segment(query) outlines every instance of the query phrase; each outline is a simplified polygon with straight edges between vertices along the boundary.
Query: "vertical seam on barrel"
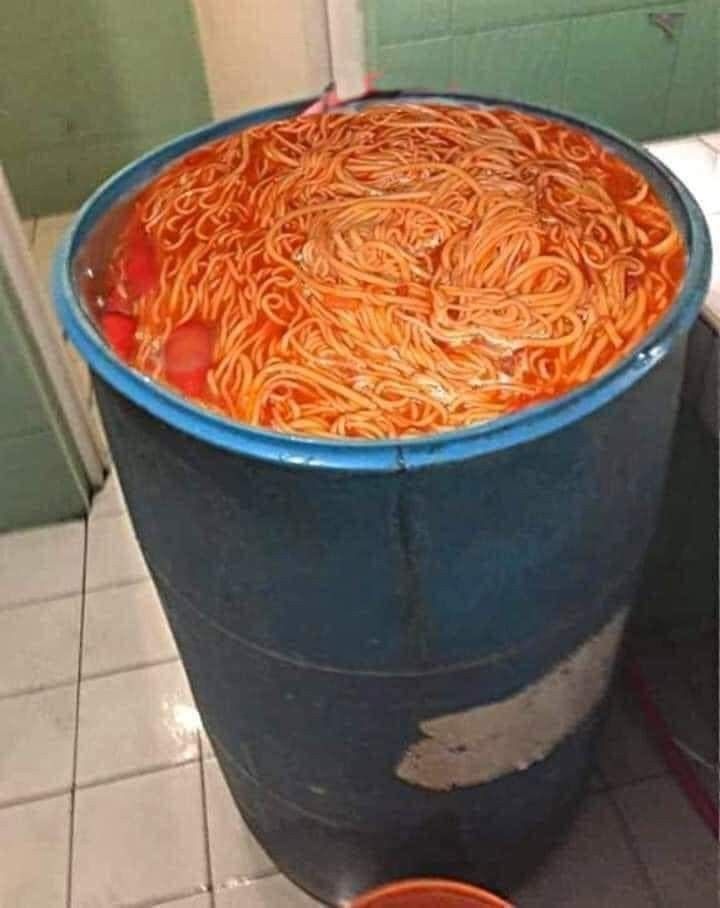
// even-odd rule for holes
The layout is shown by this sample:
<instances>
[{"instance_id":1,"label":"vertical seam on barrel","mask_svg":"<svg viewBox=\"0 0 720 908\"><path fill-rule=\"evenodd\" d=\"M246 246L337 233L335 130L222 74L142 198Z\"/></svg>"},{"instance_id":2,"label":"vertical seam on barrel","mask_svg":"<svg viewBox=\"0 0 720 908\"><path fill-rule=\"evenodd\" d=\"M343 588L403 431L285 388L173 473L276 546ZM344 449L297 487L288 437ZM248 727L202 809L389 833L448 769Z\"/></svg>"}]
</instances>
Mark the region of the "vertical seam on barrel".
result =
<instances>
[{"instance_id":1,"label":"vertical seam on barrel","mask_svg":"<svg viewBox=\"0 0 720 908\"><path fill-rule=\"evenodd\" d=\"M400 594L402 601L403 622L406 632L409 654L420 666L426 662L428 654L428 635L429 629L427 608L422 596L417 535L412 521L419 519L421 515L420 509L413 506L413 497L410 485L410 477L402 446L397 447L397 459L400 470L398 478L398 489L394 504L395 513L393 521L397 529L401 555L400 573Z\"/></svg>"}]
</instances>

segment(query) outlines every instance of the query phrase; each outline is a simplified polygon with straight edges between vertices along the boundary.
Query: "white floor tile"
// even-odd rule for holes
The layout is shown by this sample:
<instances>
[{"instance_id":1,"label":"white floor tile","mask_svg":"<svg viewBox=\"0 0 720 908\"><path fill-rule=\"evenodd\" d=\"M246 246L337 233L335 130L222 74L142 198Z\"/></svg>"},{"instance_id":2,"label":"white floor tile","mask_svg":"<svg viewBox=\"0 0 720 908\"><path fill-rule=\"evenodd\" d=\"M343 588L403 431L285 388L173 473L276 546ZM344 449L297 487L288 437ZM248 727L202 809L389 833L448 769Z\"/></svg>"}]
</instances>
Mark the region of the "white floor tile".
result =
<instances>
[{"instance_id":1,"label":"white floor tile","mask_svg":"<svg viewBox=\"0 0 720 908\"><path fill-rule=\"evenodd\" d=\"M108 587L87 594L85 608L85 626L83 638L83 676L108 673L132 667L138 667L178 656L176 646L152 580L116 587Z\"/></svg>"},{"instance_id":2,"label":"white floor tile","mask_svg":"<svg viewBox=\"0 0 720 908\"><path fill-rule=\"evenodd\" d=\"M38 273L44 288L49 291L51 269L55 251L60 240L74 218L74 213L68 213L37 218L34 241L32 248L33 256Z\"/></svg>"},{"instance_id":3,"label":"white floor tile","mask_svg":"<svg viewBox=\"0 0 720 908\"><path fill-rule=\"evenodd\" d=\"M75 725L76 691L75 684L51 690L0 700L0 803L4 803L63 792L71 787Z\"/></svg>"},{"instance_id":4,"label":"white floor tile","mask_svg":"<svg viewBox=\"0 0 720 908\"><path fill-rule=\"evenodd\" d=\"M251 834L236 806L217 761L213 759L204 764L209 830L211 864L213 885L218 888L268 875L275 869L273 863Z\"/></svg>"},{"instance_id":5,"label":"white floor tile","mask_svg":"<svg viewBox=\"0 0 720 908\"><path fill-rule=\"evenodd\" d=\"M88 526L88 542L86 588L90 590L148 578L148 571L128 517L122 514L90 520Z\"/></svg>"},{"instance_id":6,"label":"white floor tile","mask_svg":"<svg viewBox=\"0 0 720 908\"><path fill-rule=\"evenodd\" d=\"M321 903L313 899L280 874L268 878L247 883L221 890L215 894L216 908L322 908Z\"/></svg>"},{"instance_id":7,"label":"white floor tile","mask_svg":"<svg viewBox=\"0 0 720 908\"><path fill-rule=\"evenodd\" d=\"M78 594L65 598L0 610L0 695L6 695L77 681L80 629L81 596Z\"/></svg>"},{"instance_id":8,"label":"white floor tile","mask_svg":"<svg viewBox=\"0 0 720 908\"><path fill-rule=\"evenodd\" d=\"M92 518L117 514L122 513L126 511L126 505L116 471L113 469L107 477L104 487L98 492L93 500L91 514Z\"/></svg>"},{"instance_id":9,"label":"white floor tile","mask_svg":"<svg viewBox=\"0 0 720 908\"><path fill-rule=\"evenodd\" d=\"M612 704L610 715L599 746L598 759L598 766L607 786L611 788L662 775L666 770L665 764L645 729L642 717L638 710L618 691Z\"/></svg>"},{"instance_id":10,"label":"white floor tile","mask_svg":"<svg viewBox=\"0 0 720 908\"><path fill-rule=\"evenodd\" d=\"M179 898L194 890L200 892L208 886L203 830L200 767L196 763L78 791L76 797L73 860L72 908L105 908Z\"/></svg>"},{"instance_id":11,"label":"white floor tile","mask_svg":"<svg viewBox=\"0 0 720 908\"><path fill-rule=\"evenodd\" d=\"M717 902L717 845L711 834L694 812L673 780L668 777L646 781L614 792L612 796L620 808L635 840L635 846L662 898L664 908L705 908Z\"/></svg>"},{"instance_id":12,"label":"white floor tile","mask_svg":"<svg viewBox=\"0 0 720 908\"><path fill-rule=\"evenodd\" d=\"M163 902L160 908L211 908L211 896L207 893L191 896L177 900L173 900L170 902Z\"/></svg>"},{"instance_id":13,"label":"white floor tile","mask_svg":"<svg viewBox=\"0 0 720 908\"><path fill-rule=\"evenodd\" d=\"M66 897L69 839L70 799L68 795L0 809L0 904L5 908L66 908Z\"/></svg>"},{"instance_id":14,"label":"white floor tile","mask_svg":"<svg viewBox=\"0 0 720 908\"><path fill-rule=\"evenodd\" d=\"M665 164L687 187L695 196L706 215L720 212L720 164L716 151L696 138L679 139L650 143L649 150Z\"/></svg>"},{"instance_id":15,"label":"white floor tile","mask_svg":"<svg viewBox=\"0 0 720 908\"><path fill-rule=\"evenodd\" d=\"M720 292L720 212L710 215L708 222L710 232L712 249L713 253L713 260L711 280L711 286L713 290Z\"/></svg>"},{"instance_id":16,"label":"white floor tile","mask_svg":"<svg viewBox=\"0 0 720 908\"><path fill-rule=\"evenodd\" d=\"M0 535L0 606L41 599L57 598L79 592L82 584L85 525L83 521L74 521L30 530Z\"/></svg>"},{"instance_id":17,"label":"white floor tile","mask_svg":"<svg viewBox=\"0 0 720 908\"><path fill-rule=\"evenodd\" d=\"M127 774L154 769L194 759L199 756L197 732L200 724L183 668L179 661L81 682L77 769L77 784L82 785Z\"/></svg>"},{"instance_id":18,"label":"white floor tile","mask_svg":"<svg viewBox=\"0 0 720 908\"><path fill-rule=\"evenodd\" d=\"M705 133L700 136L701 140L705 142L715 149L716 151L720 152L720 131L717 132Z\"/></svg>"},{"instance_id":19,"label":"white floor tile","mask_svg":"<svg viewBox=\"0 0 720 908\"><path fill-rule=\"evenodd\" d=\"M608 795L594 795L586 801L566 843L560 846L527 884L512 895L513 901L523 908L548 908L555 905L582 908L610 908L615 905L624 908L652 908L656 904L643 876L642 869L635 859L624 837L622 827Z\"/></svg>"}]
</instances>

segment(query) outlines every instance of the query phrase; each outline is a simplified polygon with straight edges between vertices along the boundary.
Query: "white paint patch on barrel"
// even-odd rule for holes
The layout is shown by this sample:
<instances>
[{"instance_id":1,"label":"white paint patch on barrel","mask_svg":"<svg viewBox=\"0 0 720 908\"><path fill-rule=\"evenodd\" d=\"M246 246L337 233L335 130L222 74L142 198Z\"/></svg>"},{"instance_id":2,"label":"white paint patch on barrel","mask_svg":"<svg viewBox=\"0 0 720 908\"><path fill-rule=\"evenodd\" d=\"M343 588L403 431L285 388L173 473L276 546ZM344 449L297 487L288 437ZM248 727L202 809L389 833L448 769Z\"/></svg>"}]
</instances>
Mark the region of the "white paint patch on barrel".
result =
<instances>
[{"instance_id":1,"label":"white paint patch on barrel","mask_svg":"<svg viewBox=\"0 0 720 908\"><path fill-rule=\"evenodd\" d=\"M600 702L606 690L628 611L623 609L597 633L543 677L520 692L505 700L426 720L419 724L423 738L409 747L396 768L397 777L411 784L438 791L481 784L530 766L543 759L587 717Z\"/></svg>"}]
</instances>

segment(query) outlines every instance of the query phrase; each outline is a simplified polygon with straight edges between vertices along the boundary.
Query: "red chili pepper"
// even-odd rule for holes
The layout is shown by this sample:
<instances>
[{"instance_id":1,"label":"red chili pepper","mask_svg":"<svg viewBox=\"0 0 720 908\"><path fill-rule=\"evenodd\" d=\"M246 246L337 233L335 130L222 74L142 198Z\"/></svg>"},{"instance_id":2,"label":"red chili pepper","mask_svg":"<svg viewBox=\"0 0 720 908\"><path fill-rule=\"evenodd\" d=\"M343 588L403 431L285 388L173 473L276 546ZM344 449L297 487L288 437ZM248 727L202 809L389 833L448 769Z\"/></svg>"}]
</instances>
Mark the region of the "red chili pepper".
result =
<instances>
[{"instance_id":1,"label":"red chili pepper","mask_svg":"<svg viewBox=\"0 0 720 908\"><path fill-rule=\"evenodd\" d=\"M99 316L106 340L117 355L128 361L131 357L135 343L135 334L137 326L137 321L133 316L120 312L106 311Z\"/></svg>"},{"instance_id":2,"label":"red chili pepper","mask_svg":"<svg viewBox=\"0 0 720 908\"><path fill-rule=\"evenodd\" d=\"M204 388L208 369L212 359L213 336L211 328L199 321L192 320L173 330L166 341L164 349L166 380L184 393L193 396L201 394Z\"/></svg>"}]
</instances>

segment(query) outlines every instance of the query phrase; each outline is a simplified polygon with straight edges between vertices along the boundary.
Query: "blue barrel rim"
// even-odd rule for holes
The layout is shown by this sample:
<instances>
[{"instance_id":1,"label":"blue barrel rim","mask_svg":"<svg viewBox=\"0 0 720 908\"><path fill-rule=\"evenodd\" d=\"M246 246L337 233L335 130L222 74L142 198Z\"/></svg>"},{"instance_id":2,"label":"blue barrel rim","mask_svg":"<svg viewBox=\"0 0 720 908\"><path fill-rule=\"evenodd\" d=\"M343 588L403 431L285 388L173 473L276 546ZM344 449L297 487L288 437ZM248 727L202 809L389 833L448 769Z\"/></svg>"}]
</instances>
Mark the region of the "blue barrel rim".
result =
<instances>
[{"instance_id":1,"label":"blue barrel rim","mask_svg":"<svg viewBox=\"0 0 720 908\"><path fill-rule=\"evenodd\" d=\"M644 147L600 124L548 107L502 98L449 93L394 91L345 102L344 107L361 107L391 101L406 103L435 101L480 107L502 106L557 120L586 131L649 178L683 232L688 254L686 273L674 304L641 343L601 377L560 397L475 426L425 436L375 441L317 438L285 434L244 424L202 407L164 387L123 363L107 346L76 291L72 271L74 257L97 222L117 202L128 197L173 160L204 143L251 126L300 113L314 98L261 108L196 129L159 146L129 164L101 184L80 209L57 249L52 270L52 294L63 329L94 372L121 394L158 419L195 438L227 451L287 466L381 473L456 462L530 442L577 422L625 392L665 358L679 336L690 329L709 288L712 256L708 226L700 207L685 185Z\"/></svg>"}]
</instances>

